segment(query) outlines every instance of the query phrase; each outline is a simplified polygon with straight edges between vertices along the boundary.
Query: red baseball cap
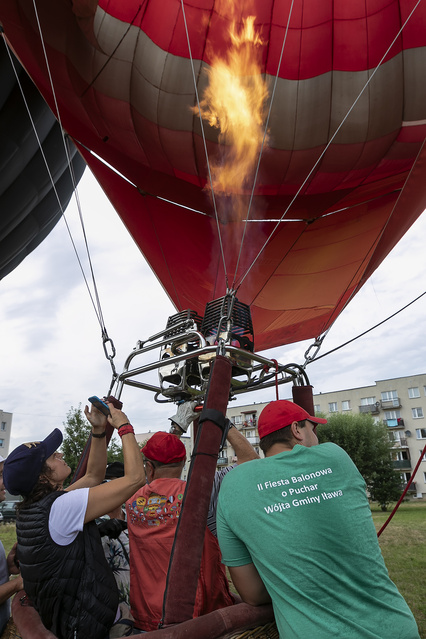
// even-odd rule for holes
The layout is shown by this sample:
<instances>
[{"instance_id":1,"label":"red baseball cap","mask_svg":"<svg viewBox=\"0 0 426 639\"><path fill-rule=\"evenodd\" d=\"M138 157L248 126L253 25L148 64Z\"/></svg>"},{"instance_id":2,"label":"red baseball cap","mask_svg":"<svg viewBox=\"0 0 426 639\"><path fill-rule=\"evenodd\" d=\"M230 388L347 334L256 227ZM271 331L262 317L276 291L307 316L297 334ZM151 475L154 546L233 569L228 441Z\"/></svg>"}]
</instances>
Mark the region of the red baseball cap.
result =
<instances>
[{"instance_id":1,"label":"red baseball cap","mask_svg":"<svg viewBox=\"0 0 426 639\"><path fill-rule=\"evenodd\" d=\"M290 425L295 421L299 421L308 420L316 424L323 424L327 423L327 419L312 416L304 409L291 401L285 400L278 400L269 403L262 411L259 417L258 426L259 437L262 438L275 431Z\"/></svg>"},{"instance_id":2,"label":"red baseball cap","mask_svg":"<svg viewBox=\"0 0 426 639\"><path fill-rule=\"evenodd\" d=\"M164 432L156 432L148 441L141 451L147 459L160 462L166 464L176 463L182 461L186 456L186 450L184 445L176 435Z\"/></svg>"}]
</instances>

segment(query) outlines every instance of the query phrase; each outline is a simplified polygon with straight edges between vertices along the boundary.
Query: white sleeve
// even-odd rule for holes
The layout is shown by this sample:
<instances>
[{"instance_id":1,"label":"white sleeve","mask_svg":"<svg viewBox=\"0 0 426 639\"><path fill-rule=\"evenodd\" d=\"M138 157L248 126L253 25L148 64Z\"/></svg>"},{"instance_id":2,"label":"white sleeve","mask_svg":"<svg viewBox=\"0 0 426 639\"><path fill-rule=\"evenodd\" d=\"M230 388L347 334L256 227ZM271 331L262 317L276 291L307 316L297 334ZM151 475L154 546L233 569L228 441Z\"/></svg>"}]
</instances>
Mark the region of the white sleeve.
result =
<instances>
[{"instance_id":1,"label":"white sleeve","mask_svg":"<svg viewBox=\"0 0 426 639\"><path fill-rule=\"evenodd\" d=\"M83 530L85 516L88 500L89 488L82 488L67 492L56 499L52 505L49 517L49 532L54 542L62 546L66 546L73 542L79 532Z\"/></svg>"}]
</instances>

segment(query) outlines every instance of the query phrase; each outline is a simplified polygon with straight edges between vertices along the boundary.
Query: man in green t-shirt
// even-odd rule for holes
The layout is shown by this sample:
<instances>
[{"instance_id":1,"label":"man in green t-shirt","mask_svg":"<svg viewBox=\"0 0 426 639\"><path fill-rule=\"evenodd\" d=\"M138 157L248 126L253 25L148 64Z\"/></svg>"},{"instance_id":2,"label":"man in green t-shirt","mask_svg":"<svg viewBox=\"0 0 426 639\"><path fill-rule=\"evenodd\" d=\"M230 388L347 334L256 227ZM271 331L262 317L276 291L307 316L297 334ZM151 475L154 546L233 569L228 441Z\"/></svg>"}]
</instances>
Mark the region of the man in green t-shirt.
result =
<instances>
[{"instance_id":1,"label":"man in green t-shirt","mask_svg":"<svg viewBox=\"0 0 426 639\"><path fill-rule=\"evenodd\" d=\"M380 549L367 498L364 480L347 454L333 443L317 444L316 427L327 420L311 416L303 409L292 402L281 400L271 403L261 412L258 425L261 446L266 458L248 462L238 467L224 479L219 496L217 527L223 562L229 569L233 582L244 601L255 606L272 601L278 629L282 639L419 639L416 622L405 601L388 575Z\"/></svg>"}]
</instances>

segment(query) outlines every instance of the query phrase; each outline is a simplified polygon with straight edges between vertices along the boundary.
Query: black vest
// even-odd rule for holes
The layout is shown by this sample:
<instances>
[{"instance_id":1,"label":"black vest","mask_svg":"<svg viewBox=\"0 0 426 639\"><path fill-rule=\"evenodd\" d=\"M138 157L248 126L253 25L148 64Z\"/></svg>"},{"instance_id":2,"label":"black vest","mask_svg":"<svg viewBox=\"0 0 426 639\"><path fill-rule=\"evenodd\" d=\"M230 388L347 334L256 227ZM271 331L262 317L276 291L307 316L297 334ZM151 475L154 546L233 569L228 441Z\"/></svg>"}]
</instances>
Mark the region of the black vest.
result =
<instances>
[{"instance_id":1,"label":"black vest","mask_svg":"<svg viewBox=\"0 0 426 639\"><path fill-rule=\"evenodd\" d=\"M60 639L105 639L116 615L118 604L118 591L114 576L107 563L95 522L88 522L72 543L66 546L61 546L55 543L50 536L48 527L49 513L54 500L60 496L63 492L54 492L19 512L16 524L18 543L18 554L25 590L32 603L39 613L45 626Z\"/></svg>"}]
</instances>

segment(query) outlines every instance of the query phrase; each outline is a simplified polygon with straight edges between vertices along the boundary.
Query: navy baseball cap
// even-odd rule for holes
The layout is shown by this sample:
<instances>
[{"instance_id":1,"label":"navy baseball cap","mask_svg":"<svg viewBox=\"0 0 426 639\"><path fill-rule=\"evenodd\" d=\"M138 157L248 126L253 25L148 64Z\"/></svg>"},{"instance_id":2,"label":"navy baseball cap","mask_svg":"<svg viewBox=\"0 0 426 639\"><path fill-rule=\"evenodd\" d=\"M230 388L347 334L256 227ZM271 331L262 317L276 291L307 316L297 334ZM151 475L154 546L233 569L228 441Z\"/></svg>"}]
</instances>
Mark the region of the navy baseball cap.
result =
<instances>
[{"instance_id":1,"label":"navy baseball cap","mask_svg":"<svg viewBox=\"0 0 426 639\"><path fill-rule=\"evenodd\" d=\"M49 457L58 449L62 442L63 438L61 431L56 428L42 442L35 442L25 443L19 446L9 454L4 464L3 475L4 484L8 492L14 495L28 495L37 483L40 474L45 461Z\"/></svg>"}]
</instances>

